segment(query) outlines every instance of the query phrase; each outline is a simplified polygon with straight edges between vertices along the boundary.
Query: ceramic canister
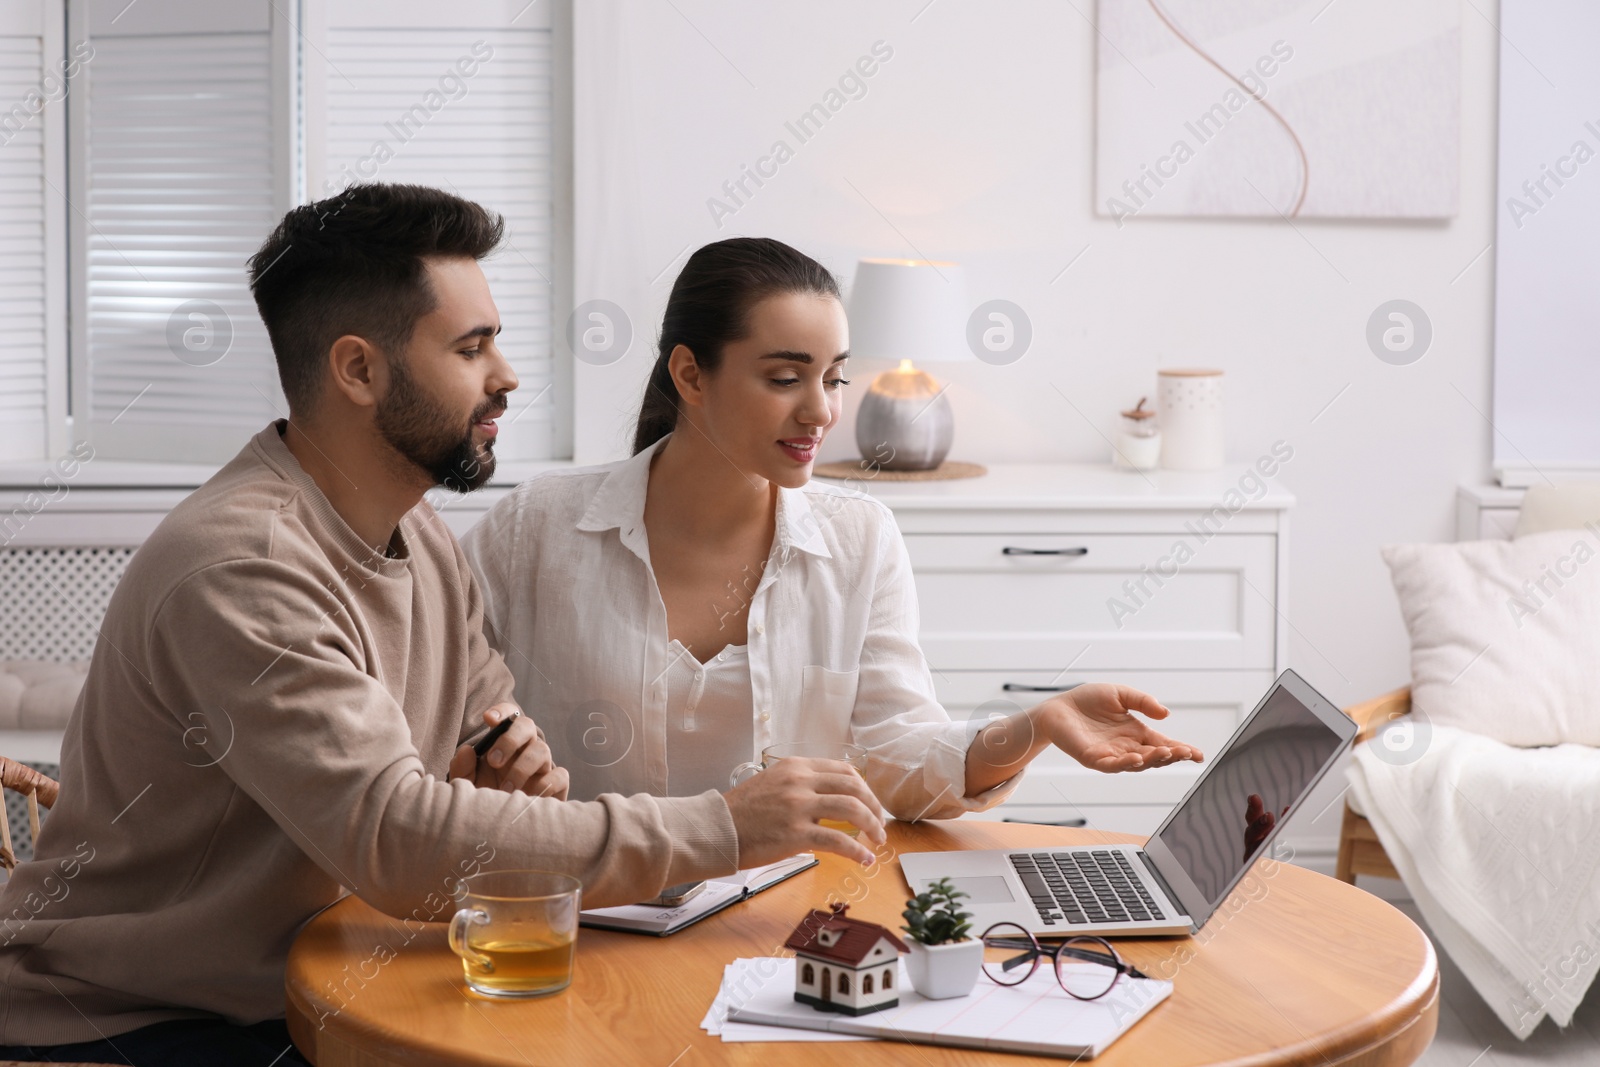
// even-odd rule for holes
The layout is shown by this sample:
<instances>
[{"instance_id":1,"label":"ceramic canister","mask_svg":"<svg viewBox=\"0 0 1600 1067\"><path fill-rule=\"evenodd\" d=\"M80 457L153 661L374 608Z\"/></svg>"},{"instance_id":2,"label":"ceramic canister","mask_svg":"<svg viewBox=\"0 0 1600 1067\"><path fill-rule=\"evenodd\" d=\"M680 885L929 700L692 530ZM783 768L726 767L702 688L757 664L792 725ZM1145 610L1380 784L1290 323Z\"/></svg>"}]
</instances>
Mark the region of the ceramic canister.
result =
<instances>
[{"instance_id":1,"label":"ceramic canister","mask_svg":"<svg viewBox=\"0 0 1600 1067\"><path fill-rule=\"evenodd\" d=\"M1163 369L1158 371L1158 403L1162 435L1161 466L1165 469L1195 471L1220 468L1225 460L1222 396L1222 371L1206 369Z\"/></svg>"}]
</instances>

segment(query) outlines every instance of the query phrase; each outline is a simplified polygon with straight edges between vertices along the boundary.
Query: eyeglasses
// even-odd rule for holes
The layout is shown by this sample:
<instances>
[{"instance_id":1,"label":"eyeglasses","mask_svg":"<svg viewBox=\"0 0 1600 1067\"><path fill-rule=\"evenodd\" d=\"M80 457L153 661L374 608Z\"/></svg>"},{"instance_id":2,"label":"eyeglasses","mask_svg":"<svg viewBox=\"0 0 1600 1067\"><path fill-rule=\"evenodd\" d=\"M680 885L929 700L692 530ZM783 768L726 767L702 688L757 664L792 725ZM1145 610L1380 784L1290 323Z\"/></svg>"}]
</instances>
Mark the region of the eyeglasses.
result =
<instances>
[{"instance_id":1,"label":"eyeglasses","mask_svg":"<svg viewBox=\"0 0 1600 1067\"><path fill-rule=\"evenodd\" d=\"M1058 944L1042 945L1027 929L1012 923L999 923L987 929L981 937L984 946L983 973L992 981L1005 986L1019 986L1034 974L1043 958L1050 958L1059 984L1071 996L1084 1001L1099 999L1109 993L1123 975L1133 978L1148 977L1122 960L1111 943L1100 937L1083 935L1071 937Z\"/></svg>"}]
</instances>

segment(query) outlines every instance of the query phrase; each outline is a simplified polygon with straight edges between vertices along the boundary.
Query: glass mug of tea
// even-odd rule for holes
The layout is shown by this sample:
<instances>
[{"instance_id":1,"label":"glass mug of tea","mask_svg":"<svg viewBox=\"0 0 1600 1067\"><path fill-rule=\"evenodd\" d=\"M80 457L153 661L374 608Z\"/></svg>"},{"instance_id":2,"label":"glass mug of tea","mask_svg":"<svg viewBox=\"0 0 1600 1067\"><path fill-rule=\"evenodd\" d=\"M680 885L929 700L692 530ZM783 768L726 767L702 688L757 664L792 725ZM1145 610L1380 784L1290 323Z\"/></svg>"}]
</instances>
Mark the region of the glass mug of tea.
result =
<instances>
[{"instance_id":1,"label":"glass mug of tea","mask_svg":"<svg viewBox=\"0 0 1600 1067\"><path fill-rule=\"evenodd\" d=\"M849 764L859 773L864 775L868 765L867 750L860 745L838 742L788 742L763 748L761 761L742 764L733 771L730 777L730 786L736 786L760 771L785 758L799 758L831 760ZM854 838L860 834L860 828L847 821L823 818L818 820L819 825L841 831Z\"/></svg>"},{"instance_id":2,"label":"glass mug of tea","mask_svg":"<svg viewBox=\"0 0 1600 1067\"><path fill-rule=\"evenodd\" d=\"M478 873L463 879L465 894L448 927L449 947L461 957L467 986L476 993L501 998L533 997L559 992L571 983L580 906L581 882L569 876L538 870L504 870Z\"/></svg>"}]
</instances>

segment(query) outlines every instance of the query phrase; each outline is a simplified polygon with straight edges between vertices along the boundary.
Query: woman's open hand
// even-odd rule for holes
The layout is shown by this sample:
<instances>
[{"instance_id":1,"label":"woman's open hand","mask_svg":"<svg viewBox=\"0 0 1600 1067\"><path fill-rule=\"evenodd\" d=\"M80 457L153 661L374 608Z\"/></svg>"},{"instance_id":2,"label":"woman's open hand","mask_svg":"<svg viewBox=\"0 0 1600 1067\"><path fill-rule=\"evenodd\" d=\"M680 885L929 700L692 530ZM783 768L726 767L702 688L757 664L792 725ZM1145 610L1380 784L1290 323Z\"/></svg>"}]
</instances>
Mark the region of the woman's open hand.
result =
<instances>
[{"instance_id":1,"label":"woman's open hand","mask_svg":"<svg viewBox=\"0 0 1600 1067\"><path fill-rule=\"evenodd\" d=\"M1050 741L1088 767L1108 773L1143 770L1182 761L1202 762L1204 754L1196 747L1165 737L1134 712L1154 720L1168 717L1168 709L1155 698L1129 686L1101 683L1085 683L1046 703L1054 706L1043 718L1043 727Z\"/></svg>"}]
</instances>

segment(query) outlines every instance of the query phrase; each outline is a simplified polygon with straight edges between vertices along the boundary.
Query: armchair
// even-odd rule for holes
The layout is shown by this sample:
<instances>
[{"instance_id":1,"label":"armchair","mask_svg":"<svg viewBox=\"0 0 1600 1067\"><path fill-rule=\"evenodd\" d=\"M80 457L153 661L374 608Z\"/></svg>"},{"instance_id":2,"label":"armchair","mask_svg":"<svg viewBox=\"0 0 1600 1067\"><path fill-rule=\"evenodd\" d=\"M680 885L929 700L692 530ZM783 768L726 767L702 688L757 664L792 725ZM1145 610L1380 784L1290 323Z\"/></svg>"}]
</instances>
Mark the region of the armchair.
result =
<instances>
[{"instance_id":1,"label":"armchair","mask_svg":"<svg viewBox=\"0 0 1600 1067\"><path fill-rule=\"evenodd\" d=\"M1345 802L1336 863L1336 878L1353 885L1360 874L1396 879L1400 877L1383 848L1370 821L1353 807L1347 793ZM1354 743L1358 745L1370 740L1384 724L1410 712L1411 692L1410 687L1402 687L1389 693L1345 709L1345 713L1357 723L1359 728Z\"/></svg>"}]
</instances>

